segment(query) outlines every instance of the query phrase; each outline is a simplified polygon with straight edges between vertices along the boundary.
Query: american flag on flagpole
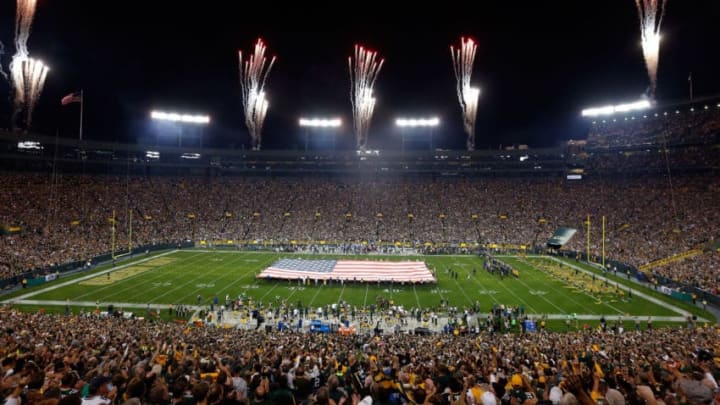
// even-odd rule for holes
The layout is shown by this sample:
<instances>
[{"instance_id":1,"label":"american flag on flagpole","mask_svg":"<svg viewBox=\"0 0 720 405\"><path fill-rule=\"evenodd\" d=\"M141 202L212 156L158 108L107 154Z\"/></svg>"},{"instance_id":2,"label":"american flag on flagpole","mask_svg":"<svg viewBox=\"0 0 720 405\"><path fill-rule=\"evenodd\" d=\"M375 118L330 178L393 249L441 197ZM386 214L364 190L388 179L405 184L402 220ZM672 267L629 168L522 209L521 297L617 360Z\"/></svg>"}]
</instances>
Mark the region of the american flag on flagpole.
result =
<instances>
[{"instance_id":1,"label":"american flag on flagpole","mask_svg":"<svg viewBox=\"0 0 720 405\"><path fill-rule=\"evenodd\" d=\"M267 278L274 279L343 280L351 280L369 282L385 281L404 282L435 283L435 278L424 262L420 261L378 261L346 260L317 260L295 259L280 259L264 270L256 277L260 279Z\"/></svg>"},{"instance_id":2,"label":"american flag on flagpole","mask_svg":"<svg viewBox=\"0 0 720 405\"><path fill-rule=\"evenodd\" d=\"M65 106L72 103L76 103L77 102L82 103L82 92L74 92L64 96L61 100L61 106Z\"/></svg>"}]
</instances>

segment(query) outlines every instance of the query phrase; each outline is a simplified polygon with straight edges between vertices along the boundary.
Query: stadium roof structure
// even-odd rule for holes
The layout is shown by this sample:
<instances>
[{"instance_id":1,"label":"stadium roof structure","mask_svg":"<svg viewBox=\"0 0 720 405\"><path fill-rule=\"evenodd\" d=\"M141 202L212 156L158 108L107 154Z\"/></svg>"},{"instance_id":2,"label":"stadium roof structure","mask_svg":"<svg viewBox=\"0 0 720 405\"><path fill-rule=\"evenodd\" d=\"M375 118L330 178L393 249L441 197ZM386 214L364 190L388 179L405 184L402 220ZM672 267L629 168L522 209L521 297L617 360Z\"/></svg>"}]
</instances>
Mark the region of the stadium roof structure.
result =
<instances>
[{"instance_id":1,"label":"stadium roof structure","mask_svg":"<svg viewBox=\"0 0 720 405\"><path fill-rule=\"evenodd\" d=\"M224 149L126 144L52 137L33 134L19 134L0 131L0 167L11 170L45 170L55 162L60 162L66 170L72 171L74 166L90 173L124 172L130 167L154 174L178 174L186 172L201 174L213 172L219 174L269 174L278 175L311 173L340 174L371 173L378 174L486 175L503 174L535 174L542 175L563 174L566 167L562 148L469 151L447 150L401 152L397 151L310 151Z\"/></svg>"},{"instance_id":2,"label":"stadium roof structure","mask_svg":"<svg viewBox=\"0 0 720 405\"><path fill-rule=\"evenodd\" d=\"M54 137L33 133L21 133L0 130L0 169L11 170L47 171L59 164L64 172L100 173L115 174L132 172L153 175L247 175L276 176L314 174L333 175L416 176L559 176L588 174L590 160L617 160L618 152L637 157L638 165L596 165L591 170L611 172L648 172L660 169L646 165L644 159L657 157L660 151L676 150L679 156L689 151L694 157L701 148L707 156L714 153L720 143L720 133L707 134L691 142L687 136L666 140L664 147L652 139L641 142L597 144L584 141L570 141L565 145L554 148L532 149L524 145L497 150L477 150L473 151L436 149L423 151L371 150L304 151L300 150L257 150L122 143ZM590 119L592 129L597 124L619 125L636 120L682 120L674 123L676 127L690 114L704 114L714 120L720 110L720 94L697 99L654 103L649 109ZM696 172L719 171L713 159L701 163L691 167L676 167L672 168Z\"/></svg>"},{"instance_id":3,"label":"stadium roof structure","mask_svg":"<svg viewBox=\"0 0 720 405\"><path fill-rule=\"evenodd\" d=\"M609 114L591 116L585 117L590 121L597 123L608 119L634 116L641 117L645 115L650 116L658 116L686 112L700 111L706 109L715 109L720 108L720 95L712 95L693 99L693 100L686 99L674 100L664 100L652 102L648 108L638 110L634 109L623 111L613 112Z\"/></svg>"}]
</instances>

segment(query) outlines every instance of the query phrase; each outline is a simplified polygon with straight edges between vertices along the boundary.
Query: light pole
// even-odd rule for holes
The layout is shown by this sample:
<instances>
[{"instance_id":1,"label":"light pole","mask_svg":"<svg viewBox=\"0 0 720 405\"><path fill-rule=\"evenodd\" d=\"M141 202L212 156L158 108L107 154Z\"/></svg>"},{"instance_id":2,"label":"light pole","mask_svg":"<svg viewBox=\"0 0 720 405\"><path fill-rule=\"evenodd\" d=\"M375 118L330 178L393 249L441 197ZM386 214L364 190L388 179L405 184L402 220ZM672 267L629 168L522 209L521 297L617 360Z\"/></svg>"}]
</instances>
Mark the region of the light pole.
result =
<instances>
[{"instance_id":1,"label":"light pole","mask_svg":"<svg viewBox=\"0 0 720 405\"><path fill-rule=\"evenodd\" d=\"M338 128L342 126L342 120L339 118L299 118L299 126L305 129L305 151L308 152L309 146L310 130L313 128L327 129L331 129ZM335 148L335 137L333 137L333 151Z\"/></svg>"},{"instance_id":2,"label":"light pole","mask_svg":"<svg viewBox=\"0 0 720 405\"><path fill-rule=\"evenodd\" d=\"M429 128L429 139L430 151L433 147L433 131L435 127L439 126L441 120L437 117L423 117L419 118L397 118L394 124L401 129L402 145L402 152L404 155L405 149L406 128Z\"/></svg>"},{"instance_id":3,"label":"light pole","mask_svg":"<svg viewBox=\"0 0 720 405\"><path fill-rule=\"evenodd\" d=\"M158 121L172 122L181 124L178 130L178 146L182 147L182 140L183 128L182 124L203 125L207 125L210 123L210 119L209 115L194 115L171 112L166 112L153 110L150 114L151 119ZM200 136L201 138L201 146L202 144L202 132ZM157 143L157 134L156 136L156 145Z\"/></svg>"}]
</instances>

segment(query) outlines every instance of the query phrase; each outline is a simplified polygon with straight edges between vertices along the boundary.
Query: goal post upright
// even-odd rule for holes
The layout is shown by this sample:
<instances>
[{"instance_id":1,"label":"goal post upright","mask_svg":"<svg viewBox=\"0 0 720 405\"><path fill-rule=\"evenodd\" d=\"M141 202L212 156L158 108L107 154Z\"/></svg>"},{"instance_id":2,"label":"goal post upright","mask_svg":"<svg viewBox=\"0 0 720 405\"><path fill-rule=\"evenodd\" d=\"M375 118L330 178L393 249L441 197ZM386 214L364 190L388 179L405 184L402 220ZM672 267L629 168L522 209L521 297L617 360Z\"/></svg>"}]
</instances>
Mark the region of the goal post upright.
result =
<instances>
[{"instance_id":1,"label":"goal post upright","mask_svg":"<svg viewBox=\"0 0 720 405\"><path fill-rule=\"evenodd\" d=\"M116 254L117 239L116 230L116 212L117 211L113 210L111 221L111 258L114 259L132 254L132 210L128 210L129 215L128 218L128 252L121 254Z\"/></svg>"},{"instance_id":2,"label":"goal post upright","mask_svg":"<svg viewBox=\"0 0 720 405\"><path fill-rule=\"evenodd\" d=\"M132 254L132 223L133 217L131 208L127 211L129 212L128 229L128 254Z\"/></svg>"},{"instance_id":3,"label":"goal post upright","mask_svg":"<svg viewBox=\"0 0 720 405\"><path fill-rule=\"evenodd\" d=\"M116 229L116 217L114 208L112 212L111 223L111 256L114 260L115 256L116 258L115 253Z\"/></svg>"}]
</instances>

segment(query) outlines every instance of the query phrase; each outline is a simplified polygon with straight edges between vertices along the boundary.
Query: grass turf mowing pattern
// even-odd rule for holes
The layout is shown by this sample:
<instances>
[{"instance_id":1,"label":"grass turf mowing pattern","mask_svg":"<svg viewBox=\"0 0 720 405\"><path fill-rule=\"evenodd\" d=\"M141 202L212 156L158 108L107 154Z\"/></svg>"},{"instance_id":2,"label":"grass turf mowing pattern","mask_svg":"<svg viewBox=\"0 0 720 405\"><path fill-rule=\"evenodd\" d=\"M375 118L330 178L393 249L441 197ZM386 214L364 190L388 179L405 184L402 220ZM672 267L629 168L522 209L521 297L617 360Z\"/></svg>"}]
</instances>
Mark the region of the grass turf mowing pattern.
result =
<instances>
[{"instance_id":1,"label":"grass turf mowing pattern","mask_svg":"<svg viewBox=\"0 0 720 405\"><path fill-rule=\"evenodd\" d=\"M584 262L577 261L569 258L555 258L571 266L576 266L599 275L606 277L613 282L618 282L622 285L629 286L644 293L653 297L670 303L674 306L703 318L710 319L715 319L714 315L707 311L703 310L699 307L690 303L670 298L657 290L641 284L630 282L624 274L620 273L614 274L610 272L603 272L595 265L590 265Z\"/></svg>"},{"instance_id":2,"label":"grass turf mowing pattern","mask_svg":"<svg viewBox=\"0 0 720 405\"><path fill-rule=\"evenodd\" d=\"M563 307L575 313L592 314L626 314L637 315L674 316L678 314L672 310L659 306L636 295L631 298L627 292L627 287L617 282L608 282L607 287L604 281L597 279L593 281L590 275L583 272L576 274L575 270L565 265L561 267L556 261L548 258L506 258L506 262L516 268L520 269L526 277L532 280L537 277L552 288L554 299L566 303ZM578 295L586 297L581 301L577 300Z\"/></svg>"},{"instance_id":3,"label":"grass turf mowing pattern","mask_svg":"<svg viewBox=\"0 0 720 405\"><path fill-rule=\"evenodd\" d=\"M313 281L308 285L300 286L295 282L256 280L254 276L276 260L290 255L266 253L212 252L189 250L176 252L164 257L176 259L154 267L151 271L136 274L106 285L91 286L75 283L33 296L32 300L56 300L167 304L199 304L209 304L215 295L223 303L226 294L233 298L243 294L255 301L266 303L285 300L289 303L315 307L343 300L359 306L374 304L378 296L406 307L437 307L442 299L449 301L451 306L470 307L477 301L482 312L487 312L493 304L524 305L526 312L533 314L588 314L656 316L678 314L638 297L627 300L597 299L550 276L540 269L545 258L502 258L520 271L520 278L508 277L501 279L484 271L482 259L477 256L374 257L362 256L361 260L423 260L437 272L438 284L421 286L377 284L314 285ZM327 255L311 255L316 259L338 257ZM451 277L450 269L458 274L457 278Z\"/></svg>"}]
</instances>

